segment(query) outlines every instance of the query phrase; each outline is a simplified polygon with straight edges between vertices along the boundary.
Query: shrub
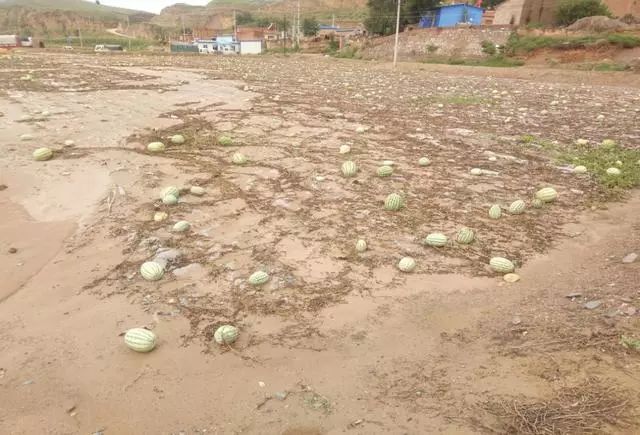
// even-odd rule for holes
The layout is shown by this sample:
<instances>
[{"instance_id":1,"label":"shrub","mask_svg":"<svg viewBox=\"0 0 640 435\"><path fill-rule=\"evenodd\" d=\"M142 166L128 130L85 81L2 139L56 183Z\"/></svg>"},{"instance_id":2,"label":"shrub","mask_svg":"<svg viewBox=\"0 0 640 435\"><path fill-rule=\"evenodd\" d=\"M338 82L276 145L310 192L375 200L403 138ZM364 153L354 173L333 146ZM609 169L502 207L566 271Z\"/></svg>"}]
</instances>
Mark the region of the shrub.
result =
<instances>
[{"instance_id":1,"label":"shrub","mask_svg":"<svg viewBox=\"0 0 640 435\"><path fill-rule=\"evenodd\" d=\"M325 51L325 52L330 54L333 53L334 53L339 50L339 42L332 38L329 42L329 43Z\"/></svg>"},{"instance_id":2,"label":"shrub","mask_svg":"<svg viewBox=\"0 0 640 435\"><path fill-rule=\"evenodd\" d=\"M431 44L428 44L426 47L427 52L430 54L435 53L439 48L439 46Z\"/></svg>"},{"instance_id":3,"label":"shrub","mask_svg":"<svg viewBox=\"0 0 640 435\"><path fill-rule=\"evenodd\" d=\"M556 20L559 25L567 26L582 18L594 16L603 16L612 17L611 13L607 6L600 0L563 0L558 6L556 10Z\"/></svg>"},{"instance_id":4,"label":"shrub","mask_svg":"<svg viewBox=\"0 0 640 435\"><path fill-rule=\"evenodd\" d=\"M497 52L496 46L493 42L486 40L485 40L481 42L481 44L482 52L488 55L492 56L496 54Z\"/></svg>"},{"instance_id":5,"label":"shrub","mask_svg":"<svg viewBox=\"0 0 640 435\"><path fill-rule=\"evenodd\" d=\"M345 58L349 59L356 58L361 58L361 56L358 52L357 48L356 48L349 46L345 47L341 50L336 51L333 55L338 58Z\"/></svg>"}]
</instances>

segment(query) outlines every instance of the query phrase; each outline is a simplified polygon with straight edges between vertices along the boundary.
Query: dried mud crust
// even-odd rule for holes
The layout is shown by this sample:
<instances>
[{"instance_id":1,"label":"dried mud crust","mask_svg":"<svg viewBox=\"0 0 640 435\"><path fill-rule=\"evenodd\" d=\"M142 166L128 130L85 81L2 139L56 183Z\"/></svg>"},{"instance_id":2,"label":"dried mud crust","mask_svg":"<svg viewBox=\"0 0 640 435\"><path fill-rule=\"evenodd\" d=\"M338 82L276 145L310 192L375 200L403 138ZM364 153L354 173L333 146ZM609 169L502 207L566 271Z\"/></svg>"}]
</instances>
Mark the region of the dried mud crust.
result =
<instances>
[{"instance_id":1,"label":"dried mud crust","mask_svg":"<svg viewBox=\"0 0 640 435\"><path fill-rule=\"evenodd\" d=\"M182 119L183 124L128 139L144 144L180 133L186 137L185 145L172 145L159 158L170 157L193 178L189 181L209 190L202 201L190 196L176 207L161 206L155 197L162 186L155 186L148 203L137 207L134 234L126 248L131 257L109 276L110 291L136 295L148 305L173 303L191 320L193 336L202 336L214 325L231 321L240 324L248 313L276 314L308 322L310 315L354 292L374 293L382 287L402 285L403 277L395 275L393 268L401 256L410 255L418 261L417 273L458 273L488 276L486 265L492 256L505 256L522 265L533 254L546 251L562 234L559 228L601 196L598 186L588 177L579 177L559 170L544 150L524 146L516 139L530 133L551 140L571 142L583 134L596 141L609 136L621 140L635 131L633 103L638 98L616 89L551 85L519 81L453 77L406 72L395 74L365 67L357 73L346 63L327 63L320 69L310 61L289 60L306 78L281 70L274 59L218 59L189 59L192 67L205 66L210 80L242 78L255 95L251 111L230 111L215 107L196 109L185 107L165 115ZM141 262L153 256L136 245L142 240L157 236L169 223L154 224L147 221L156 209L168 211L171 223L181 217L191 221L195 232L183 237L162 233L162 246L179 248L184 255L167 272L168 285L143 283L135 274ZM490 220L486 212L494 202L506 207L517 199L530 200L537 189L552 185L561 193L558 203L517 216L504 215L499 221ZM453 240L457 230L464 226L475 229L478 238L470 247L452 244L442 249L424 247L421 240L430 232L443 231ZM207 283L176 285L169 271L193 263L200 263L207 271ZM596 123L595 118L603 110L592 103L609 99L629 109L616 114L616 122ZM185 59L141 57L121 66L180 67ZM259 268L270 272L271 282L260 289L247 288L246 277ZM383 210L383 199L393 191L405 196L406 206L397 213ZM339 169L344 160L355 160L360 170L355 178L344 178ZM386 159L395 161L393 177L381 179L374 172ZM474 166L499 172L498 176L473 177L468 171ZM366 238L371 249L358 256L352 247L358 238ZM249 163L241 167L230 164L235 151L246 153ZM221 134L232 136L235 145L223 148L216 139ZM352 146L351 154L338 155L338 147L345 142ZM432 162L428 167L417 166L420 156L428 156ZM233 229L234 238L221 237L227 227ZM199 231L213 221L216 231ZM390 279L380 281L380 271Z\"/></svg>"},{"instance_id":2,"label":"dried mud crust","mask_svg":"<svg viewBox=\"0 0 640 435\"><path fill-rule=\"evenodd\" d=\"M5 89L9 89L13 92L91 92L115 89L121 90L160 89L168 90L168 87L146 82L155 78L148 75L126 71L113 65L105 66L98 64L103 61L95 58L93 62L74 62L69 58L52 56L40 57L16 54L13 58L9 55L0 56L0 78Z\"/></svg>"}]
</instances>

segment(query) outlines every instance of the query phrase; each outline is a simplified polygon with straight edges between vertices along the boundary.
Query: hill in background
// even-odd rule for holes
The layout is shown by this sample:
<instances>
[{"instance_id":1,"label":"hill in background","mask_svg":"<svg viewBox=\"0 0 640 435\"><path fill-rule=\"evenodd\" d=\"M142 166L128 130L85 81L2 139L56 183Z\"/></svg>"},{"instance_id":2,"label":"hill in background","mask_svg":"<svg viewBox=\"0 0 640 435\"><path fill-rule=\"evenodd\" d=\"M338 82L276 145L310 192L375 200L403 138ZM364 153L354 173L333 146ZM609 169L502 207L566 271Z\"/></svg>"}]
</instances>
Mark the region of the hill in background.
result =
<instances>
[{"instance_id":1,"label":"hill in background","mask_svg":"<svg viewBox=\"0 0 640 435\"><path fill-rule=\"evenodd\" d=\"M85 34L104 35L106 30L118 27L136 36L154 38L161 34L163 39L173 34L181 33L183 28L232 29L234 12L242 15L239 24L250 25L266 20L279 21L285 16L290 24L297 9L298 0L213 0L206 6L192 6L181 3L163 9L160 15L128 9L112 7L81 0L0 0L0 33L17 33L47 38L76 34L80 32ZM335 16L336 22L358 20L366 16L366 0L300 0L301 19L315 17L326 24Z\"/></svg>"}]
</instances>

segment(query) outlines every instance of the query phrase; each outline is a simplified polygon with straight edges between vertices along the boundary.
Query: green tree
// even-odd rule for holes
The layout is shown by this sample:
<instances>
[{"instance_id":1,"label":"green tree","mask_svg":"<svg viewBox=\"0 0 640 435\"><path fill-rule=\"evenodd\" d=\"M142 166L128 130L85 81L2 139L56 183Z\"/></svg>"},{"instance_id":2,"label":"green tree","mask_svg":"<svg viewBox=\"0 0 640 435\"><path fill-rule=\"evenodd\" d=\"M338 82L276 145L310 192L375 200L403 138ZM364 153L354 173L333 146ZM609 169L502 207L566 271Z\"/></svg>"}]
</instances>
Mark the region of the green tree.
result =
<instances>
[{"instance_id":1,"label":"green tree","mask_svg":"<svg viewBox=\"0 0 640 435\"><path fill-rule=\"evenodd\" d=\"M272 18L260 17L262 18L257 18L255 21L255 25L259 27L263 27L265 28L267 27L276 20L270 19Z\"/></svg>"},{"instance_id":2,"label":"green tree","mask_svg":"<svg viewBox=\"0 0 640 435\"><path fill-rule=\"evenodd\" d=\"M245 25L253 23L254 21L252 14L250 12L242 11L238 13L237 12L236 21L237 25Z\"/></svg>"},{"instance_id":3,"label":"green tree","mask_svg":"<svg viewBox=\"0 0 640 435\"><path fill-rule=\"evenodd\" d=\"M368 17L365 21L365 26L370 33L375 34L388 35L395 31L397 8L397 0L368 0ZM416 24L424 13L439 3L439 0L404 0L402 4L400 22L402 29L408 24Z\"/></svg>"},{"instance_id":4,"label":"green tree","mask_svg":"<svg viewBox=\"0 0 640 435\"><path fill-rule=\"evenodd\" d=\"M304 36L309 37L316 36L320 30L320 26L318 21L314 18L305 18L302 23L302 28Z\"/></svg>"},{"instance_id":5,"label":"green tree","mask_svg":"<svg viewBox=\"0 0 640 435\"><path fill-rule=\"evenodd\" d=\"M582 18L594 16L605 16L612 17L611 13L607 6L600 1L602 0L563 0L558 6L556 10L556 20L559 25L567 26Z\"/></svg>"}]
</instances>

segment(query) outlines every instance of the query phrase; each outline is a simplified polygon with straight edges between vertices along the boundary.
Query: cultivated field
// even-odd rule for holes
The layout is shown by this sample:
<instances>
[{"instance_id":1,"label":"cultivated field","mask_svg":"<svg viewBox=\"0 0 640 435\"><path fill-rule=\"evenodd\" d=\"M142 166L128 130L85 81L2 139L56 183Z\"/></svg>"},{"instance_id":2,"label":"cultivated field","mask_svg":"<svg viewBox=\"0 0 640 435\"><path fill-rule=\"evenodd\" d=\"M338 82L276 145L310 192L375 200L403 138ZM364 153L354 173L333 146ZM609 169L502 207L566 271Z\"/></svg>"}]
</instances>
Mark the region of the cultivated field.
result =
<instances>
[{"instance_id":1,"label":"cultivated field","mask_svg":"<svg viewBox=\"0 0 640 435\"><path fill-rule=\"evenodd\" d=\"M215 57L22 53L0 58L0 328L0 433L210 434L537 433L635 433L640 402L638 321L640 262L622 263L622 258L639 248L640 196L628 189L640 181L640 76L626 73L594 73L537 69L500 70L408 64L395 71L385 64L310 56ZM123 344L124 331L143 326L157 333L158 345L150 354L134 353ZM512 259L522 280L509 284L487 266L492 256ZM166 274L157 282L144 281L138 272L142 263L161 257ZM241 337L231 346L220 346L212 339L217 327L227 324L238 326ZM539 208L530 207L536 190L555 187L559 200ZM160 192L170 185L182 189L178 205L163 205ZM384 210L384 199L393 192L404 197L404 207L396 212ZM450 237L445 247L424 246L424 237L438 231ZM477 239L467 246L455 242L456 232L463 227L473 228ZM268 283L254 288L246 279L258 269L270 274ZM48 162L33 161L32 151L45 145L55 152ZM407 255L418 263L412 274L399 271L396 264ZM357 175L345 178L340 167L347 159L357 163ZM524 214L512 215L506 209L519 198L528 204ZM386 161L392 161L393 175L382 178L375 172ZM157 140L167 144L166 152L150 153L145 146ZM487 213L492 204L502 205L503 217L494 221ZM171 229L183 219L192 225L184 234ZM249 159L243 166L232 163L234 152ZM367 240L367 252L356 252L357 239ZM203 187L204 196L189 194L190 185ZM169 138L180 133L185 143L172 145ZM156 212L167 212L167 220L153 221ZM576 165L587 166L586 175L573 172ZM610 167L620 168L620 176L606 175ZM350 153L339 154L341 145L350 145Z\"/></svg>"}]
</instances>

